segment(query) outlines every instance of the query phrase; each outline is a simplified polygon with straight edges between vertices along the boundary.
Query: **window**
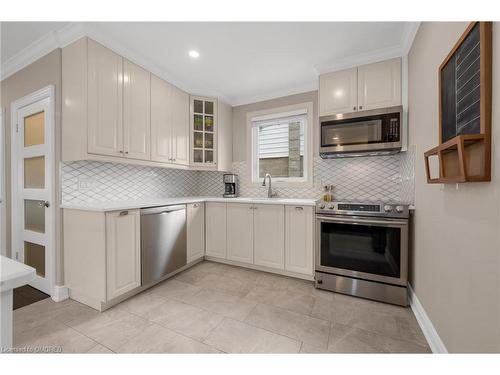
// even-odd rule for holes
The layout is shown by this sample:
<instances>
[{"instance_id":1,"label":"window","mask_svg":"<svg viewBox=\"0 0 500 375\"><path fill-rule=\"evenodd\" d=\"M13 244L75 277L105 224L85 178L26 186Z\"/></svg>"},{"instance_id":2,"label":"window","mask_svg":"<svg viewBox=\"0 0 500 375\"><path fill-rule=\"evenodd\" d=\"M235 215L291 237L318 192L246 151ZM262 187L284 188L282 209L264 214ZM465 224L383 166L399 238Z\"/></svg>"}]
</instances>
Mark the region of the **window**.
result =
<instances>
[{"instance_id":1,"label":"window","mask_svg":"<svg viewBox=\"0 0 500 375\"><path fill-rule=\"evenodd\" d=\"M312 148L309 144L311 140L309 123L312 110L307 103L300 108L283 112L278 109L257 115L250 116L252 161L252 183L260 183L267 173L271 174L273 181L281 183L304 183L310 181L312 172L310 164L311 160Z\"/></svg>"}]
</instances>

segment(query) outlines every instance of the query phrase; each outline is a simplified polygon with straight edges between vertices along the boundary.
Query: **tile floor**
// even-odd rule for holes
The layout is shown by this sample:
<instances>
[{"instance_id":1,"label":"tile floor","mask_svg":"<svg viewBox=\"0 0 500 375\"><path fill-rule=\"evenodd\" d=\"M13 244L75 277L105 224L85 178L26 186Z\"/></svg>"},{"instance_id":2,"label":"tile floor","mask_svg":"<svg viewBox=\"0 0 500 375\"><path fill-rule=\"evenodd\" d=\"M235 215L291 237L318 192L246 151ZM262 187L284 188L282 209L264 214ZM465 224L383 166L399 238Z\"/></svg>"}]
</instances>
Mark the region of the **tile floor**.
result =
<instances>
[{"instance_id":1,"label":"tile floor","mask_svg":"<svg viewBox=\"0 0 500 375\"><path fill-rule=\"evenodd\" d=\"M429 353L430 349L410 309L365 300L315 289L311 282L206 261L102 313L71 300L55 303L50 298L14 311L14 346L19 347L38 347L61 348L63 352L92 353L141 353L145 352L164 353L279 353Z\"/></svg>"}]
</instances>

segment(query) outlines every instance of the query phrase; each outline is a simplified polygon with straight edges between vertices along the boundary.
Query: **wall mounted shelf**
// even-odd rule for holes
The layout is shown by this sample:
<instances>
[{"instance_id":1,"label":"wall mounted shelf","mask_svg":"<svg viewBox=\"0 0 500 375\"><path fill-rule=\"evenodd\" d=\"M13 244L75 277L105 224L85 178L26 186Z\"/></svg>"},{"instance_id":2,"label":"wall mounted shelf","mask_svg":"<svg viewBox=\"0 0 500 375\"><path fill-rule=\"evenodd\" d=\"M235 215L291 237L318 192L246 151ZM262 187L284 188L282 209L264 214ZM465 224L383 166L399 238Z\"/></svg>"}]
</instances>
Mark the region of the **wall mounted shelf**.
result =
<instances>
[{"instance_id":1,"label":"wall mounted shelf","mask_svg":"<svg viewBox=\"0 0 500 375\"><path fill-rule=\"evenodd\" d=\"M491 181L491 136L492 34L492 22L472 22L465 31L452 49L439 68L439 135L440 145L424 153L425 164L428 183L453 183ZM431 176L430 159L437 156L439 168L435 176Z\"/></svg>"}]
</instances>

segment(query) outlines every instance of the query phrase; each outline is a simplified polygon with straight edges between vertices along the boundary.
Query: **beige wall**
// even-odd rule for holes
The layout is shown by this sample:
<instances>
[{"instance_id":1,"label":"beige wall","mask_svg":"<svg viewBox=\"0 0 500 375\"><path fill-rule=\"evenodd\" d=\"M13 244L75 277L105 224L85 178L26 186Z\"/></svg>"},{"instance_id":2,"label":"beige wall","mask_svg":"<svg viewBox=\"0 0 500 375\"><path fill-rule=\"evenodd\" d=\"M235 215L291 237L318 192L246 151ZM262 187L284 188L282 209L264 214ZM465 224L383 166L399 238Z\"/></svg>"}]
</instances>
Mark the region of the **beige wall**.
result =
<instances>
[{"instance_id":1,"label":"beige wall","mask_svg":"<svg viewBox=\"0 0 500 375\"><path fill-rule=\"evenodd\" d=\"M59 185L60 138L61 114L61 50L57 49L4 80L0 84L0 95L1 105L5 110L5 124L6 128L5 137L5 170L6 176L5 183L7 220L6 225L7 254L11 255L11 223L10 219L11 213L11 159L10 155L11 151L11 146L10 142L11 136L11 115L10 111L11 103L16 100L33 92L49 85L55 85L55 104L56 138L55 143L56 152L54 164L55 170L55 185L57 202L52 202L53 206L58 206L60 192ZM61 210L56 209L56 285L63 285L63 274L61 244Z\"/></svg>"},{"instance_id":2,"label":"beige wall","mask_svg":"<svg viewBox=\"0 0 500 375\"><path fill-rule=\"evenodd\" d=\"M308 102L313 102L313 107L314 129L318 129L318 92L315 91L303 93L269 100L240 106L233 107L233 162L239 162L246 161L247 154L246 151L247 141L246 139L247 113L257 111L297 104ZM314 131L314 149L317 150L317 131Z\"/></svg>"},{"instance_id":3,"label":"beige wall","mask_svg":"<svg viewBox=\"0 0 500 375\"><path fill-rule=\"evenodd\" d=\"M500 352L500 175L499 171L500 151L500 109L498 105L500 98L500 24L495 23L493 30L493 148L492 181L488 183L472 183L462 184L436 185L426 184L423 153L438 144L438 68L441 63L467 26L467 23L423 23L420 27L409 55L409 111L410 141L416 148L415 182L416 204L411 284L449 352Z\"/></svg>"}]
</instances>

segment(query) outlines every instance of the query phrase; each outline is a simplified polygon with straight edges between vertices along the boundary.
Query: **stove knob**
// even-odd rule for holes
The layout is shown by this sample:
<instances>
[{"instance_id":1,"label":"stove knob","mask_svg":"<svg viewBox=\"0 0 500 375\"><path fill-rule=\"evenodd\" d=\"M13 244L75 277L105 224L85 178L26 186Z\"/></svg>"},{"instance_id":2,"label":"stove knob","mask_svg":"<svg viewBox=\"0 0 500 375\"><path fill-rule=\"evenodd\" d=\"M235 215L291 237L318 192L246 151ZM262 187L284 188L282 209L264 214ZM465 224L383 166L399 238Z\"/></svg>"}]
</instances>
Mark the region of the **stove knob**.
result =
<instances>
[{"instance_id":1,"label":"stove knob","mask_svg":"<svg viewBox=\"0 0 500 375\"><path fill-rule=\"evenodd\" d=\"M319 206L319 209L324 209L325 208L325 204L324 203L320 203L322 204L319 204L318 208Z\"/></svg>"},{"instance_id":2,"label":"stove knob","mask_svg":"<svg viewBox=\"0 0 500 375\"><path fill-rule=\"evenodd\" d=\"M393 207L390 205L385 205L384 207L384 211L387 212L391 212Z\"/></svg>"},{"instance_id":3,"label":"stove knob","mask_svg":"<svg viewBox=\"0 0 500 375\"><path fill-rule=\"evenodd\" d=\"M334 204L331 204L327 207L331 210L335 209L334 208Z\"/></svg>"},{"instance_id":4,"label":"stove knob","mask_svg":"<svg viewBox=\"0 0 500 375\"><path fill-rule=\"evenodd\" d=\"M399 205L397 206L395 207L397 208L395 208L398 213L402 213L404 211L404 207Z\"/></svg>"}]
</instances>

